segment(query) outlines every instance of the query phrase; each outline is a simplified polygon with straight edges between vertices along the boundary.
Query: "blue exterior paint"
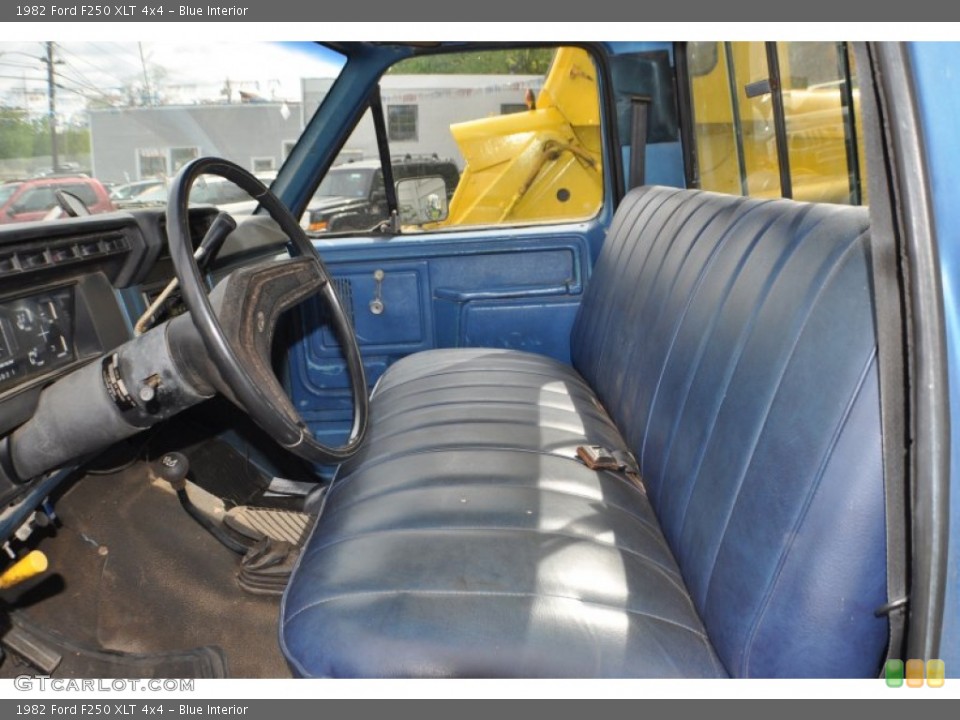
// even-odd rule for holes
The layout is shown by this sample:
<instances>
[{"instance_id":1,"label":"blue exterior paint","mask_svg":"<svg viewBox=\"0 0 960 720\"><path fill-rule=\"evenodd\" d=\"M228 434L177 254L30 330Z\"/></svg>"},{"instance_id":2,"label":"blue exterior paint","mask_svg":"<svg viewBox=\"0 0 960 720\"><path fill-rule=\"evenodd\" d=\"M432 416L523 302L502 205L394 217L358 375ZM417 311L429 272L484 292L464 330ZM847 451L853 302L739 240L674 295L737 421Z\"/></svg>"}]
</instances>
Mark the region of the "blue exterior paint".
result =
<instances>
[{"instance_id":1,"label":"blue exterior paint","mask_svg":"<svg viewBox=\"0 0 960 720\"><path fill-rule=\"evenodd\" d=\"M957 189L960 185L960 135L957 131L957 119L960 115L960 43L918 43L910 46L910 56L915 77L917 101L923 129L938 245L948 348L950 415L954 420L951 431L950 512L950 536L948 562L948 585L945 600L940 656L950 677L960 677L960 564L957 560L960 555L960 435L956 418L960 418L960 229L960 206L957 202Z\"/></svg>"}]
</instances>

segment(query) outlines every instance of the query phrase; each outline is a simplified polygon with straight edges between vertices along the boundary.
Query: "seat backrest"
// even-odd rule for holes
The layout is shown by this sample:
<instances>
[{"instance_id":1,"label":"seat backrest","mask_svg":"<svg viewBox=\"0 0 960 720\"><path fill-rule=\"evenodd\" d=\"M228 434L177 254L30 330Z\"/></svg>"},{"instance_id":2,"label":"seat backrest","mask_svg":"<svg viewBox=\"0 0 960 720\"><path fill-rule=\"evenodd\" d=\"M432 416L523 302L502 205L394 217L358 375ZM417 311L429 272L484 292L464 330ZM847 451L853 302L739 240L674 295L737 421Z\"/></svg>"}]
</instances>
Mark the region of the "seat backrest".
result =
<instances>
[{"instance_id":1,"label":"seat backrest","mask_svg":"<svg viewBox=\"0 0 960 720\"><path fill-rule=\"evenodd\" d=\"M649 495L713 644L732 676L834 677L877 676L888 626L873 613L885 600L885 532L878 383L866 210L859 208L752 199L667 188L640 188L627 195L617 213L581 305L572 336L573 363L591 384L636 454Z\"/></svg>"}]
</instances>

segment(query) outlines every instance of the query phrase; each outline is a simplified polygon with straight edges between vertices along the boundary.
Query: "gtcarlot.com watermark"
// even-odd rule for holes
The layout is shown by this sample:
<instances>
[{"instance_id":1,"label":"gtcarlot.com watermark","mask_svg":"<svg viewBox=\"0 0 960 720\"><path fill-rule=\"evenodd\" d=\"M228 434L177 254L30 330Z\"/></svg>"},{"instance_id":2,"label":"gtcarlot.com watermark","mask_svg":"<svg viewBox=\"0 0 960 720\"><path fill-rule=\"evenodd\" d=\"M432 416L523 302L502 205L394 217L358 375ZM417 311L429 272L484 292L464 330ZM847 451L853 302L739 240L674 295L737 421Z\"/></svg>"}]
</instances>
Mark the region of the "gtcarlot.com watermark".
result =
<instances>
[{"instance_id":1,"label":"gtcarlot.com watermark","mask_svg":"<svg viewBox=\"0 0 960 720\"><path fill-rule=\"evenodd\" d=\"M40 675L19 675L14 678L14 685L17 690L24 691L83 692L117 692L140 691L193 692L194 688L194 679L88 679L56 678Z\"/></svg>"}]
</instances>

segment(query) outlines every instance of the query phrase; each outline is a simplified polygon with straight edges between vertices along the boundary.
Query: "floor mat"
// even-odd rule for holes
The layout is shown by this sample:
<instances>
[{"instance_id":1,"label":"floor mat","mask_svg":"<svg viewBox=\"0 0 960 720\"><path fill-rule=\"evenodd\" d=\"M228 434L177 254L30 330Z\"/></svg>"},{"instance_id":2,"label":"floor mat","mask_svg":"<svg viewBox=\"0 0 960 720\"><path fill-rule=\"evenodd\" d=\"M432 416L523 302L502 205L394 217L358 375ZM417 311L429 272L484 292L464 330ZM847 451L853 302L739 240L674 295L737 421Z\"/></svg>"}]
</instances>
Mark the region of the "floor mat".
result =
<instances>
[{"instance_id":1,"label":"floor mat","mask_svg":"<svg viewBox=\"0 0 960 720\"><path fill-rule=\"evenodd\" d=\"M286 678L291 675L278 647L279 598L252 596L242 591L236 581L239 558L221 545L182 510L169 484L149 482L142 463L115 475L88 476L67 491L55 505L63 526L40 546L50 558L50 570L41 579L1 595L0 599L22 612L28 621L85 647L136 654L172 653L208 645L223 649L230 677Z\"/></svg>"},{"instance_id":2,"label":"floor mat","mask_svg":"<svg viewBox=\"0 0 960 720\"><path fill-rule=\"evenodd\" d=\"M227 676L226 657L221 648L208 646L182 651L146 654L110 652L83 646L52 632L36 626L19 613L12 615L12 627L3 638L4 649L13 656L14 665L25 664L48 675L62 677L107 678L223 678ZM37 658L50 658L45 661Z\"/></svg>"}]
</instances>

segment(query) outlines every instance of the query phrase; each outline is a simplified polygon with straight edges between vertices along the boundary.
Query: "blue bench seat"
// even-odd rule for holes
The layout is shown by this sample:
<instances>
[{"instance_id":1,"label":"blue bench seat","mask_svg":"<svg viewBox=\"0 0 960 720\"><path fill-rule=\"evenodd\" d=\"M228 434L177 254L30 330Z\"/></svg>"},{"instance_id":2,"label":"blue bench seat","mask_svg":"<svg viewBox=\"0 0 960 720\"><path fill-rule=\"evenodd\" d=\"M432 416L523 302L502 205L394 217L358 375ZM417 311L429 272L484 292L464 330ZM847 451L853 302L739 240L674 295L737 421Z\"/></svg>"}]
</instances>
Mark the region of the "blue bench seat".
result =
<instances>
[{"instance_id":1,"label":"blue bench seat","mask_svg":"<svg viewBox=\"0 0 960 720\"><path fill-rule=\"evenodd\" d=\"M533 354L506 350L444 349L407 357L390 368L373 391L370 436L361 452L341 467L283 599L280 644L296 674L315 677L870 677L880 670L888 627L873 611L885 602L885 538L876 347L871 289L867 214L863 209L732 197L652 186L628 193L617 212L580 308L571 339L573 367ZM582 446L599 446L626 460L621 469L591 470L576 455Z\"/></svg>"}]
</instances>

